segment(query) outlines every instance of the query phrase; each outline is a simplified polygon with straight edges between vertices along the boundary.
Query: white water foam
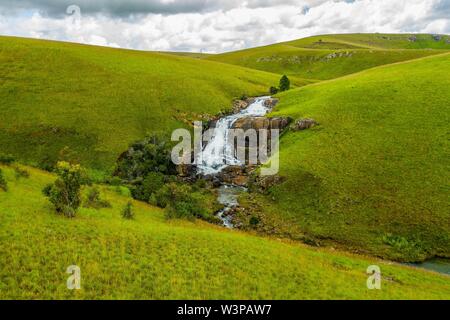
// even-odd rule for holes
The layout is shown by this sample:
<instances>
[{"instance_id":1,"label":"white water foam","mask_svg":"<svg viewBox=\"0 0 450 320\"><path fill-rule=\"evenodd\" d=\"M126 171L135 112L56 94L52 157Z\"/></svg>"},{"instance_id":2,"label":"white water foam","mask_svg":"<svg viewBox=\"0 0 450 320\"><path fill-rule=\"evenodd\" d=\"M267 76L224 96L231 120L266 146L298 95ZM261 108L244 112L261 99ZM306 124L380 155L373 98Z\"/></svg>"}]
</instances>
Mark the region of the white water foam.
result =
<instances>
[{"instance_id":1,"label":"white water foam","mask_svg":"<svg viewBox=\"0 0 450 320\"><path fill-rule=\"evenodd\" d=\"M270 109L265 106L265 102L272 97L269 96L256 98L254 102L245 109L236 114L230 115L222 118L217 121L213 136L208 144L204 147L202 152L197 160L198 166L197 164L198 173L205 175L211 175L219 173L228 166L233 165L239 165L243 164L234 156L233 146L228 143L229 130L231 129L236 120L247 117L251 117L264 116Z\"/></svg>"}]
</instances>

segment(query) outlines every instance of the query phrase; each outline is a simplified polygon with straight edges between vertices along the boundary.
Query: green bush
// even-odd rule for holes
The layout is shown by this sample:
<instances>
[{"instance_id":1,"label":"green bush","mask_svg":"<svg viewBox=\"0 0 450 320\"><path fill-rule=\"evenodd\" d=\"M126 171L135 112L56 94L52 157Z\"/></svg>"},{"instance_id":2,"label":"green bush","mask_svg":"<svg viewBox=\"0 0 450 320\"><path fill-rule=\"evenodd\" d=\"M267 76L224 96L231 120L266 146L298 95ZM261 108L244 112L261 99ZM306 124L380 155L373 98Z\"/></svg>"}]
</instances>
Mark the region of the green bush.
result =
<instances>
[{"instance_id":1,"label":"green bush","mask_svg":"<svg viewBox=\"0 0 450 320\"><path fill-rule=\"evenodd\" d=\"M128 150L119 157L115 174L118 177L130 183L142 182L145 177L151 172L158 172L165 175L176 175L176 167L171 160L171 146L164 139L154 136L153 136L132 144Z\"/></svg>"},{"instance_id":2,"label":"green bush","mask_svg":"<svg viewBox=\"0 0 450 320\"><path fill-rule=\"evenodd\" d=\"M118 194L125 197L132 197L131 192L129 188L124 186L115 186L112 190Z\"/></svg>"},{"instance_id":3,"label":"green bush","mask_svg":"<svg viewBox=\"0 0 450 320\"><path fill-rule=\"evenodd\" d=\"M151 172L147 174L147 175L141 183L137 185L133 188L132 193L134 198L143 201L149 201L151 196L162 188L165 182L165 177L163 173L157 172Z\"/></svg>"},{"instance_id":4,"label":"green bush","mask_svg":"<svg viewBox=\"0 0 450 320\"><path fill-rule=\"evenodd\" d=\"M131 201L129 201L124 208L122 212L122 217L125 219L129 219L129 220L134 218L134 212L133 205Z\"/></svg>"},{"instance_id":5,"label":"green bush","mask_svg":"<svg viewBox=\"0 0 450 320\"><path fill-rule=\"evenodd\" d=\"M271 95L276 95L279 91L280 90L276 87L272 87L274 86L270 87L269 91Z\"/></svg>"},{"instance_id":6,"label":"green bush","mask_svg":"<svg viewBox=\"0 0 450 320\"><path fill-rule=\"evenodd\" d=\"M80 165L75 165L65 162L58 162L55 171L58 177L54 184L44 187L43 193L48 197L50 201L55 207L57 213L63 214L68 217L74 217L77 209L79 208L81 201L81 197L80 192L82 180L82 171Z\"/></svg>"},{"instance_id":7,"label":"green bush","mask_svg":"<svg viewBox=\"0 0 450 320\"><path fill-rule=\"evenodd\" d=\"M157 192L152 200L154 202L159 206L166 209L166 217L170 219L177 218L184 218L188 219L201 218L208 218L209 215L205 201L200 192L194 192L190 186L185 184L170 183L165 185Z\"/></svg>"},{"instance_id":8,"label":"green bush","mask_svg":"<svg viewBox=\"0 0 450 320\"><path fill-rule=\"evenodd\" d=\"M279 89L281 92L286 91L290 89L290 82L289 78L285 75L284 74L280 81Z\"/></svg>"},{"instance_id":9,"label":"green bush","mask_svg":"<svg viewBox=\"0 0 450 320\"><path fill-rule=\"evenodd\" d=\"M15 158L11 155L4 154L0 154L0 163L5 165L9 165L13 163L14 161L15 163Z\"/></svg>"},{"instance_id":10,"label":"green bush","mask_svg":"<svg viewBox=\"0 0 450 320\"><path fill-rule=\"evenodd\" d=\"M100 190L95 186L88 191L87 198L85 203L85 207L96 208L94 209L106 208L110 208L111 204L107 201L103 199L101 199L100 194Z\"/></svg>"},{"instance_id":11,"label":"green bush","mask_svg":"<svg viewBox=\"0 0 450 320\"><path fill-rule=\"evenodd\" d=\"M6 192L7 190L8 192L8 188L7 183L3 175L3 172L0 168L0 189L1 189Z\"/></svg>"},{"instance_id":12,"label":"green bush","mask_svg":"<svg viewBox=\"0 0 450 320\"><path fill-rule=\"evenodd\" d=\"M30 174L29 173L26 169L23 169L18 166L14 166L14 168L16 179L23 178L29 178Z\"/></svg>"},{"instance_id":13,"label":"green bush","mask_svg":"<svg viewBox=\"0 0 450 320\"><path fill-rule=\"evenodd\" d=\"M249 224L252 226L256 226L260 223L260 219L258 217L254 216L252 216L249 221Z\"/></svg>"},{"instance_id":14,"label":"green bush","mask_svg":"<svg viewBox=\"0 0 450 320\"><path fill-rule=\"evenodd\" d=\"M383 242L388 245L394 248L398 252L407 257L407 260L414 261L419 261L426 257L426 253L422 246L421 242L416 240L408 239L397 235L387 234L383 236Z\"/></svg>"},{"instance_id":15,"label":"green bush","mask_svg":"<svg viewBox=\"0 0 450 320\"><path fill-rule=\"evenodd\" d=\"M171 145L166 143L164 139L153 136L132 144L128 150L120 156L117 164L117 168L114 175L125 183L129 185L131 193L134 199L148 202L152 194L159 190L163 185L171 180L171 176L177 175L176 168L171 159Z\"/></svg>"}]
</instances>

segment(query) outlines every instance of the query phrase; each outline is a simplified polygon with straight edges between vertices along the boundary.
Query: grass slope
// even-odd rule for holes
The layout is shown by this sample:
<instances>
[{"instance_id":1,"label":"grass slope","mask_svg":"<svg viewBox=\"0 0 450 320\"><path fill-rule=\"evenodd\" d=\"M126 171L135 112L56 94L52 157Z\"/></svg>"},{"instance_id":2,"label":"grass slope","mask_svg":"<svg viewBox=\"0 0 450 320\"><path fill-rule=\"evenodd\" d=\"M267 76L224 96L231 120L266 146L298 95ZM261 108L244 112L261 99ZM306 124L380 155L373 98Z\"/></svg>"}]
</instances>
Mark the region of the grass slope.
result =
<instances>
[{"instance_id":1,"label":"grass slope","mask_svg":"<svg viewBox=\"0 0 450 320\"><path fill-rule=\"evenodd\" d=\"M450 54L369 70L356 75L309 86L280 95L281 101L273 115L297 118L310 117L319 122L320 126L304 132L290 132L283 137L281 145L280 174L288 180L274 188L271 195L275 201L267 199L262 203L268 215L290 223L292 234L306 233L324 241L334 240L354 249L360 248L372 254L402 260L419 260L436 255L450 257L450 213L448 209L449 153L448 126L449 120Z\"/></svg>"},{"instance_id":2,"label":"grass slope","mask_svg":"<svg viewBox=\"0 0 450 320\"><path fill-rule=\"evenodd\" d=\"M270 85L278 83L280 76L230 65L173 55L88 46L57 42L4 37L0 37L0 100L2 104L0 111L0 152L11 153L21 160L33 164L54 160L60 150L67 146L78 155L85 166L102 170L110 170L117 156L126 149L129 143L141 138L148 133L170 133L172 129L184 126L183 120L194 120L205 114L217 114L221 109L231 108L231 100L244 94L255 95L266 93ZM305 81L293 79L297 85L303 85Z\"/></svg>"},{"instance_id":3,"label":"grass slope","mask_svg":"<svg viewBox=\"0 0 450 320\"><path fill-rule=\"evenodd\" d=\"M9 184L9 192L0 191L0 299L105 299L110 298L133 299L323 299L327 298L350 299L450 299L449 277L358 256L310 248L300 245L262 238L207 225L201 222L193 223L181 221L168 222L163 218L163 211L135 201L136 219L131 221L122 220L120 211L128 199L105 187L101 191L114 207L97 211L83 207L75 219L68 219L55 215L50 205L41 193L42 186L54 180L53 175L29 168L31 175L29 179L16 179L13 169L2 167ZM367 290L365 269L372 264L380 265L382 272L382 290ZM66 267L76 264L81 268L81 291L71 291L66 288Z\"/></svg>"},{"instance_id":4,"label":"grass slope","mask_svg":"<svg viewBox=\"0 0 450 320\"><path fill-rule=\"evenodd\" d=\"M325 35L320 35L287 42L285 44L301 48L322 49L352 49L356 48L375 49L441 49L450 50L450 35L414 34L362 34L347 34Z\"/></svg>"},{"instance_id":5,"label":"grass slope","mask_svg":"<svg viewBox=\"0 0 450 320\"><path fill-rule=\"evenodd\" d=\"M245 67L309 79L332 79L374 67L442 53L442 50L450 50L450 37L442 35L438 42L430 35L415 35L416 42L409 40L413 35L380 35L363 34L359 35L341 35L319 36L273 45L217 55L207 56L205 59L240 65Z\"/></svg>"}]
</instances>

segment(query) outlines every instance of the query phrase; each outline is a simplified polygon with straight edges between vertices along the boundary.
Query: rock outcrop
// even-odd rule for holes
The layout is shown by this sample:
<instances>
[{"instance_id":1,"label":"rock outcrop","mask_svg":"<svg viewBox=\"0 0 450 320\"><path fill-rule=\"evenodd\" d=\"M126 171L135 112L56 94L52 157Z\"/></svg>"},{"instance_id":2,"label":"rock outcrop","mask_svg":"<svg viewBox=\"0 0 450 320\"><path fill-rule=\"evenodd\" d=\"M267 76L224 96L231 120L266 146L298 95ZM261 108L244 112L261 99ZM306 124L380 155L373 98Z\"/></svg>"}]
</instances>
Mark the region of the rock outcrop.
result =
<instances>
[{"instance_id":1,"label":"rock outcrop","mask_svg":"<svg viewBox=\"0 0 450 320\"><path fill-rule=\"evenodd\" d=\"M301 119L296 121L292 127L292 130L296 131L300 131L304 130L309 129L318 125L319 125L314 119L304 118L306 119Z\"/></svg>"},{"instance_id":2,"label":"rock outcrop","mask_svg":"<svg viewBox=\"0 0 450 320\"><path fill-rule=\"evenodd\" d=\"M262 129L270 130L274 129L278 129L282 131L287 128L292 121L292 118L278 117L274 118L258 117L248 117L239 119L233 124L232 129L242 129L245 131L251 129L259 130Z\"/></svg>"}]
</instances>

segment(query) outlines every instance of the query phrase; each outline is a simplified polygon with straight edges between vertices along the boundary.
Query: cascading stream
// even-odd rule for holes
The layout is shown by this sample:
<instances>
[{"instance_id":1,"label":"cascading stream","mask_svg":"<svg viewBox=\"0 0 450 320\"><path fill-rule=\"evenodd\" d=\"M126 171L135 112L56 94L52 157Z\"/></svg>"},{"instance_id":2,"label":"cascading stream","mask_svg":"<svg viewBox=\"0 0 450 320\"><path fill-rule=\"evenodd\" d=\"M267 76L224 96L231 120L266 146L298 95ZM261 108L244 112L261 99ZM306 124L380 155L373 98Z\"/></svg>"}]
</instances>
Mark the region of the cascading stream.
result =
<instances>
[{"instance_id":1,"label":"cascading stream","mask_svg":"<svg viewBox=\"0 0 450 320\"><path fill-rule=\"evenodd\" d=\"M272 97L257 97L254 102L245 109L236 114L230 115L222 118L218 120L214 131L214 134L210 141L203 149L202 153L197 160L198 166L197 164L198 173L205 175L213 175L221 172L222 170L231 165L240 165L242 164L234 155L233 145L228 143L229 130L231 129L236 120L247 117L265 116L270 109L264 103Z\"/></svg>"},{"instance_id":2,"label":"cascading stream","mask_svg":"<svg viewBox=\"0 0 450 320\"><path fill-rule=\"evenodd\" d=\"M236 120L247 117L253 117L264 116L270 111L265 102L272 98L268 96L256 98L254 102L238 113L221 118L217 121L213 136L208 144L204 147L202 152L197 161L197 172L203 176L212 175L216 175L229 166L242 165L241 161L234 156L234 145L228 143L229 132ZM222 185L218 191L219 194L218 199L219 203L223 204L225 207L217 213L217 217L222 220L224 226L228 228L233 228L232 219L227 213L238 205L237 200L239 193L246 191L245 188L229 185Z\"/></svg>"}]
</instances>

